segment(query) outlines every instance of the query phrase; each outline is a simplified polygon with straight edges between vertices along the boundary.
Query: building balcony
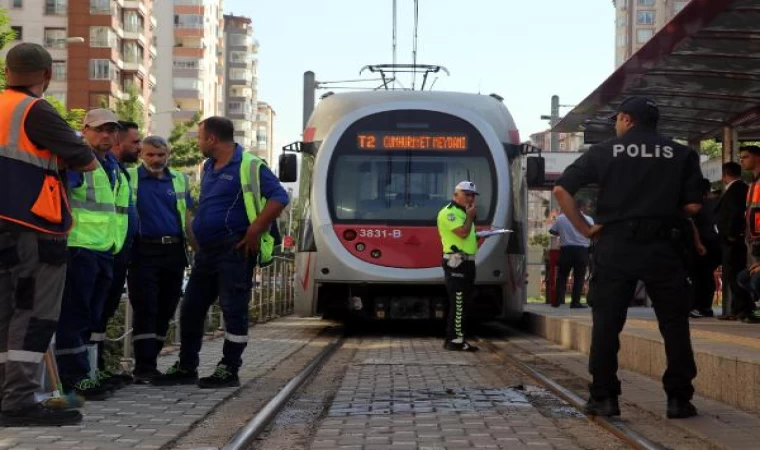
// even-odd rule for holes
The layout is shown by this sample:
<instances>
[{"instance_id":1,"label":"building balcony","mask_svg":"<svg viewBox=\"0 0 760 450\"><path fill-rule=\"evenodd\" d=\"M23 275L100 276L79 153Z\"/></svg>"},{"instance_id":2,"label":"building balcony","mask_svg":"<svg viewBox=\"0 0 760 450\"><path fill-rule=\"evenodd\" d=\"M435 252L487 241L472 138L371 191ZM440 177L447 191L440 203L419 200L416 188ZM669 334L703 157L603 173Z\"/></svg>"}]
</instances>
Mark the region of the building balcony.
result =
<instances>
[{"instance_id":1,"label":"building balcony","mask_svg":"<svg viewBox=\"0 0 760 450\"><path fill-rule=\"evenodd\" d=\"M251 113L246 113L242 111L238 110L228 110L227 113L227 118L231 120L251 120L252 116Z\"/></svg>"},{"instance_id":2,"label":"building balcony","mask_svg":"<svg viewBox=\"0 0 760 450\"><path fill-rule=\"evenodd\" d=\"M186 110L182 110L176 111L172 113L172 119L175 121L180 121L184 122L192 119L200 110L196 109L197 110Z\"/></svg>"},{"instance_id":3,"label":"building balcony","mask_svg":"<svg viewBox=\"0 0 760 450\"><path fill-rule=\"evenodd\" d=\"M121 68L123 71L132 72L138 72L144 75L148 73L143 61L135 59L128 59L124 60Z\"/></svg>"},{"instance_id":4,"label":"building balcony","mask_svg":"<svg viewBox=\"0 0 760 450\"><path fill-rule=\"evenodd\" d=\"M156 86L157 82L157 80L154 74L149 72L148 77L149 82L152 86Z\"/></svg>"},{"instance_id":5,"label":"building balcony","mask_svg":"<svg viewBox=\"0 0 760 450\"><path fill-rule=\"evenodd\" d=\"M174 5L174 14L181 14L204 15L204 9L203 0L197 1L185 1L179 2L175 0Z\"/></svg>"},{"instance_id":6,"label":"building balcony","mask_svg":"<svg viewBox=\"0 0 760 450\"><path fill-rule=\"evenodd\" d=\"M148 47L148 42L145 35L144 30L134 30L124 29L122 39L127 40L140 42L143 47Z\"/></svg>"},{"instance_id":7,"label":"building balcony","mask_svg":"<svg viewBox=\"0 0 760 450\"><path fill-rule=\"evenodd\" d=\"M199 26L186 24L174 24L175 33L175 37L180 38L190 37L197 38L204 38L204 29L202 25Z\"/></svg>"},{"instance_id":8,"label":"building balcony","mask_svg":"<svg viewBox=\"0 0 760 450\"><path fill-rule=\"evenodd\" d=\"M205 71L200 68L193 69L183 68L173 68L173 76L176 78L187 78L200 79L204 77Z\"/></svg>"},{"instance_id":9,"label":"building balcony","mask_svg":"<svg viewBox=\"0 0 760 450\"><path fill-rule=\"evenodd\" d=\"M147 6L144 0L124 0L122 8L128 10L138 10L144 17L148 17L149 13Z\"/></svg>"},{"instance_id":10,"label":"building balcony","mask_svg":"<svg viewBox=\"0 0 760 450\"><path fill-rule=\"evenodd\" d=\"M178 89L174 88L173 91L173 97L176 99L203 99L203 94L202 90L198 89Z\"/></svg>"},{"instance_id":11,"label":"building balcony","mask_svg":"<svg viewBox=\"0 0 760 450\"><path fill-rule=\"evenodd\" d=\"M237 61L227 60L226 63L227 67L232 68L246 69L250 70L252 68L251 66L251 62L247 61Z\"/></svg>"},{"instance_id":12,"label":"building balcony","mask_svg":"<svg viewBox=\"0 0 760 450\"><path fill-rule=\"evenodd\" d=\"M189 47L186 46L182 47L173 47L173 55L180 57L189 57L201 59L204 57L205 49L202 47Z\"/></svg>"},{"instance_id":13,"label":"building balcony","mask_svg":"<svg viewBox=\"0 0 760 450\"><path fill-rule=\"evenodd\" d=\"M241 86L245 86L250 84L250 80L240 79L228 79L227 82L230 85Z\"/></svg>"},{"instance_id":14,"label":"building balcony","mask_svg":"<svg viewBox=\"0 0 760 450\"><path fill-rule=\"evenodd\" d=\"M149 51L151 55L155 58L158 55L157 48L155 45L151 44L149 47Z\"/></svg>"}]
</instances>

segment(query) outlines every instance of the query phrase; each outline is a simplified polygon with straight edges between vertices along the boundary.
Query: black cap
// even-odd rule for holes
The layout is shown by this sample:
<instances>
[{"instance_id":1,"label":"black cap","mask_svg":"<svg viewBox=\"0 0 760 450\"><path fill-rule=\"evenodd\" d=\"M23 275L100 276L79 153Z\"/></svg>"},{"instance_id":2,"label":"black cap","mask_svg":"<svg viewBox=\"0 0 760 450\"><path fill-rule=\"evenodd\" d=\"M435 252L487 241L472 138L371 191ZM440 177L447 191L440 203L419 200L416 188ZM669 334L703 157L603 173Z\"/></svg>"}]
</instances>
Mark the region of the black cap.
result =
<instances>
[{"instance_id":1,"label":"black cap","mask_svg":"<svg viewBox=\"0 0 760 450\"><path fill-rule=\"evenodd\" d=\"M52 58L49 52L40 45L31 43L21 43L11 48L6 57L6 65L11 72L20 73L30 73L43 71L52 68Z\"/></svg>"},{"instance_id":2,"label":"black cap","mask_svg":"<svg viewBox=\"0 0 760 450\"><path fill-rule=\"evenodd\" d=\"M659 119L659 110L657 105L653 100L643 97L629 97L621 103L618 109L618 113L624 113L630 115L636 123L653 125L657 123Z\"/></svg>"}]
</instances>

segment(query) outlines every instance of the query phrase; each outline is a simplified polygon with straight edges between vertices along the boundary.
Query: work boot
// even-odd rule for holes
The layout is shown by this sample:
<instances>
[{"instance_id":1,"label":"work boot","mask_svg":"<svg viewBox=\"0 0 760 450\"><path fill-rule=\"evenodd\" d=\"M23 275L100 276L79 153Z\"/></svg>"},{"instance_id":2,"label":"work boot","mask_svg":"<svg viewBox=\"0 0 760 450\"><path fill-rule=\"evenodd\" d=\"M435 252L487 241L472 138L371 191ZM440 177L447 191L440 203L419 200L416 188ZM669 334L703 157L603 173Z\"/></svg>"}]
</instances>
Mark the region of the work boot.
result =
<instances>
[{"instance_id":1,"label":"work boot","mask_svg":"<svg viewBox=\"0 0 760 450\"><path fill-rule=\"evenodd\" d=\"M68 393L73 392L90 401L102 401L110 398L112 394L112 390L95 379L85 378L73 383L64 383L64 391Z\"/></svg>"},{"instance_id":2,"label":"work boot","mask_svg":"<svg viewBox=\"0 0 760 450\"><path fill-rule=\"evenodd\" d=\"M162 375L161 372L156 369L146 369L148 370L135 369L133 373L134 383L137 384L151 384L152 380L157 377Z\"/></svg>"},{"instance_id":3,"label":"work boot","mask_svg":"<svg viewBox=\"0 0 760 450\"><path fill-rule=\"evenodd\" d=\"M238 375L236 370L232 371L226 365L218 364L215 371L211 376L202 378L198 380L198 386L201 388L216 388L239 387L240 383Z\"/></svg>"},{"instance_id":4,"label":"work boot","mask_svg":"<svg viewBox=\"0 0 760 450\"><path fill-rule=\"evenodd\" d=\"M609 397L602 399L597 399L590 397L584 408L586 413L586 414L594 416L601 416L605 417L620 416L621 413L617 396Z\"/></svg>"},{"instance_id":5,"label":"work boot","mask_svg":"<svg viewBox=\"0 0 760 450\"><path fill-rule=\"evenodd\" d=\"M74 410L61 410L49 408L41 404L37 403L28 407L11 411L3 411L0 415L0 424L4 427L50 426L55 426L74 425L80 423L83 418L81 412Z\"/></svg>"},{"instance_id":6,"label":"work boot","mask_svg":"<svg viewBox=\"0 0 760 450\"><path fill-rule=\"evenodd\" d=\"M587 306L579 303L571 303L570 308L573 309L583 309L587 308Z\"/></svg>"},{"instance_id":7,"label":"work boot","mask_svg":"<svg viewBox=\"0 0 760 450\"><path fill-rule=\"evenodd\" d=\"M450 341L446 341L444 345L444 349L451 351L474 352L478 352L479 348L468 343L464 342L459 343Z\"/></svg>"},{"instance_id":8,"label":"work boot","mask_svg":"<svg viewBox=\"0 0 760 450\"><path fill-rule=\"evenodd\" d=\"M115 377L114 375L107 371L103 371L97 370L95 375L95 379L103 386L113 391L119 390L126 386L126 383L119 378Z\"/></svg>"},{"instance_id":9,"label":"work boot","mask_svg":"<svg viewBox=\"0 0 760 450\"><path fill-rule=\"evenodd\" d=\"M695 406L691 402L687 400L683 400L675 398L669 398L667 406L667 417L670 419L677 419L694 417L698 414Z\"/></svg>"},{"instance_id":10,"label":"work boot","mask_svg":"<svg viewBox=\"0 0 760 450\"><path fill-rule=\"evenodd\" d=\"M195 384L198 380L197 371L180 367L179 362L177 362L167 370L165 374L158 375L152 378L151 384L155 386L165 386L184 385Z\"/></svg>"},{"instance_id":11,"label":"work boot","mask_svg":"<svg viewBox=\"0 0 760 450\"><path fill-rule=\"evenodd\" d=\"M123 384L124 386L132 384L134 380L132 375L125 373L115 373L108 370L102 371L111 378L117 380Z\"/></svg>"}]
</instances>

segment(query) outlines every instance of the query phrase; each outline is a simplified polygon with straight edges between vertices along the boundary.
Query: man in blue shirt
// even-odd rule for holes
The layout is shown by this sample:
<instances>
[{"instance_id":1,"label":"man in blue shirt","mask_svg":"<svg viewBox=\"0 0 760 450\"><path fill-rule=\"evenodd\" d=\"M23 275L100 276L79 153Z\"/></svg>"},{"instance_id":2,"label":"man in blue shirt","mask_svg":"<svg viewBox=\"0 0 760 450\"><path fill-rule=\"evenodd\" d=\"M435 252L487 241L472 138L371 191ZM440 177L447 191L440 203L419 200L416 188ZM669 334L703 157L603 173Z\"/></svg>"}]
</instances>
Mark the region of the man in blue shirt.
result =
<instances>
[{"instance_id":1,"label":"man in blue shirt","mask_svg":"<svg viewBox=\"0 0 760 450\"><path fill-rule=\"evenodd\" d=\"M199 204L193 224L193 231L198 247L184 302L181 308L181 344L179 361L163 375L153 378L152 383L161 386L196 383L203 388L240 386L237 371L242 364L241 356L248 342L248 307L251 293L253 272L256 264L261 236L268 231L289 201L287 194L273 173L263 164L259 172L260 193L266 198L266 205L253 221L248 220L240 175L244 149L234 142L234 127L230 120L220 117L211 117L199 123L198 142L204 156L210 158L204 163ZM202 342L206 313L218 296L226 328L223 357L212 376L197 380L197 369Z\"/></svg>"},{"instance_id":2,"label":"man in blue shirt","mask_svg":"<svg viewBox=\"0 0 760 450\"><path fill-rule=\"evenodd\" d=\"M568 278L571 271L573 272L573 287L570 308L587 308L580 302L586 273L588 267L590 240L578 232L564 214L560 214L550 228L549 233L560 237L560 249L556 290L556 298L551 306L556 307L565 303L565 296ZM594 220L588 215L588 204L583 199L578 202L583 217L589 225L594 226Z\"/></svg>"},{"instance_id":3,"label":"man in blue shirt","mask_svg":"<svg viewBox=\"0 0 760 450\"><path fill-rule=\"evenodd\" d=\"M190 211L193 207L193 200L190 194L187 176L180 172L168 169L169 150L167 141L157 136L149 136L143 140L141 155L142 165L131 172L136 190L139 224L134 246L129 274L129 287L130 301L134 311L134 322L133 341L135 360L134 381L139 384L148 383L161 372L156 369L157 358L165 342L170 320L174 315L182 293L182 284L187 263L186 246L191 235L185 231L192 221Z\"/></svg>"},{"instance_id":4,"label":"man in blue shirt","mask_svg":"<svg viewBox=\"0 0 760 450\"><path fill-rule=\"evenodd\" d=\"M129 218L127 235L121 251L114 256L112 283L104 303L103 312L97 325L91 335L91 340L98 344L98 374L101 382L107 386L118 389L132 382L132 377L125 374L115 374L106 369L105 364L104 352L105 348L104 343L108 323L118 308L124 289L131 252L132 243L137 229L137 215L135 206L130 195L130 203L128 211ZM119 121L120 128L109 154L116 159L118 170L129 178L125 164L131 164L137 162L141 146L141 138L138 123L127 121Z\"/></svg>"}]
</instances>

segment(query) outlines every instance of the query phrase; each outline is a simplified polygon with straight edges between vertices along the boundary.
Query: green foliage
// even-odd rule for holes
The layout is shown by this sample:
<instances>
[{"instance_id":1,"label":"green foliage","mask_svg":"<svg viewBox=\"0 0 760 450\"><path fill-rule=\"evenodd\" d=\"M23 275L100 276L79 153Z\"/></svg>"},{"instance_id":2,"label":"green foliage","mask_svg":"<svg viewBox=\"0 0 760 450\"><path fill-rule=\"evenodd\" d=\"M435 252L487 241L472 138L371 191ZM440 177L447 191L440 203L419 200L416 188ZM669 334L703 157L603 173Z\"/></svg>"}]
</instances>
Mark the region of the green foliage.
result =
<instances>
[{"instance_id":1,"label":"green foliage","mask_svg":"<svg viewBox=\"0 0 760 450\"><path fill-rule=\"evenodd\" d=\"M717 142L714 138L709 140L705 140L700 143L700 154L708 156L710 159L722 156L722 144Z\"/></svg>"},{"instance_id":2,"label":"green foliage","mask_svg":"<svg viewBox=\"0 0 760 450\"><path fill-rule=\"evenodd\" d=\"M82 128L82 122L87 112L83 109L79 109L67 110L61 101L54 97L46 97L45 100L49 102L56 110L69 124L74 130L80 131Z\"/></svg>"},{"instance_id":3,"label":"green foliage","mask_svg":"<svg viewBox=\"0 0 760 450\"><path fill-rule=\"evenodd\" d=\"M5 48L10 43L17 39L16 33L10 28L11 25L9 16L6 9L0 9L0 49ZM0 59L0 90L5 89L5 63L4 59Z\"/></svg>"},{"instance_id":4,"label":"green foliage","mask_svg":"<svg viewBox=\"0 0 760 450\"><path fill-rule=\"evenodd\" d=\"M550 236L546 233L537 233L530 237L529 242L529 246L534 246L541 247L545 249L549 247L550 241Z\"/></svg>"},{"instance_id":5,"label":"green foliage","mask_svg":"<svg viewBox=\"0 0 760 450\"><path fill-rule=\"evenodd\" d=\"M201 152L196 139L187 137L187 133L191 130L195 128L200 121L201 116L199 111L192 119L176 125L169 136L168 140L171 150L171 167L178 168L194 166L200 163L203 159Z\"/></svg>"},{"instance_id":6,"label":"green foliage","mask_svg":"<svg viewBox=\"0 0 760 450\"><path fill-rule=\"evenodd\" d=\"M144 109L138 98L139 93L134 85L130 85L127 90L128 98L125 100L117 99L116 104L115 111L120 120L133 122L137 123L140 129L144 129Z\"/></svg>"}]
</instances>

